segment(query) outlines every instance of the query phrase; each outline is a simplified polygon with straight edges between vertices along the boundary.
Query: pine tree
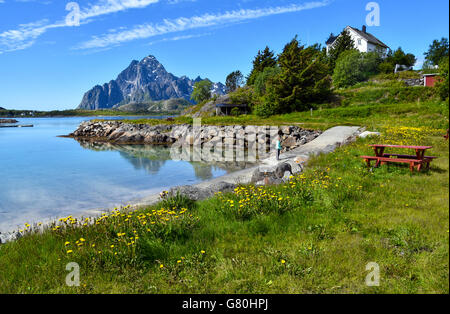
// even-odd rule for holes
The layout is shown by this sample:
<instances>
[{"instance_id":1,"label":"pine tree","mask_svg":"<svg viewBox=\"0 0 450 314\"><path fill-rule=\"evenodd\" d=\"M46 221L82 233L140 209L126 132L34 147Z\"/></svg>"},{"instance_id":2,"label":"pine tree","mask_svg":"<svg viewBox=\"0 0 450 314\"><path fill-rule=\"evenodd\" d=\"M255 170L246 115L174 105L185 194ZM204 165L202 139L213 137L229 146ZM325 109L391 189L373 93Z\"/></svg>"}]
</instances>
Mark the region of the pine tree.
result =
<instances>
[{"instance_id":1,"label":"pine tree","mask_svg":"<svg viewBox=\"0 0 450 314\"><path fill-rule=\"evenodd\" d=\"M329 62L330 70L333 71L337 60L340 55L342 52L355 49L355 44L349 33L346 29L344 29L335 41L333 45L329 51Z\"/></svg>"},{"instance_id":2,"label":"pine tree","mask_svg":"<svg viewBox=\"0 0 450 314\"><path fill-rule=\"evenodd\" d=\"M297 111L308 110L311 104L320 102L329 96L331 81L328 73L329 71L326 59L319 45L310 46L306 48L298 42L297 35L292 41L285 46L283 52L279 55L278 62L280 69L280 74L270 81L268 81L264 104L271 108L267 110L267 114L282 113Z\"/></svg>"},{"instance_id":3,"label":"pine tree","mask_svg":"<svg viewBox=\"0 0 450 314\"><path fill-rule=\"evenodd\" d=\"M253 68L250 74L247 78L247 85L253 85L258 74L264 71L264 69L268 67L272 67L276 65L277 61L273 51L270 50L268 46L266 46L266 47L262 52L259 50L253 61Z\"/></svg>"}]
</instances>

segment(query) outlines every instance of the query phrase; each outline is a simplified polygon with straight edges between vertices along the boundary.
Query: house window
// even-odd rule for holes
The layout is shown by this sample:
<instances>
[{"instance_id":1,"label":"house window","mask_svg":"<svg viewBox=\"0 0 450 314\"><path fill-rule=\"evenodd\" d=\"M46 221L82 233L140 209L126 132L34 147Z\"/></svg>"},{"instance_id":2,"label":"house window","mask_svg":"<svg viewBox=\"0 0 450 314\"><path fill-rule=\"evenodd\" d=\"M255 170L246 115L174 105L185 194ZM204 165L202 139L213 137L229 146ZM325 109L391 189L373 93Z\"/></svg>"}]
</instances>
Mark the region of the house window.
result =
<instances>
[{"instance_id":1,"label":"house window","mask_svg":"<svg viewBox=\"0 0 450 314\"><path fill-rule=\"evenodd\" d=\"M358 39L358 45L361 45L362 44L361 39Z\"/></svg>"}]
</instances>

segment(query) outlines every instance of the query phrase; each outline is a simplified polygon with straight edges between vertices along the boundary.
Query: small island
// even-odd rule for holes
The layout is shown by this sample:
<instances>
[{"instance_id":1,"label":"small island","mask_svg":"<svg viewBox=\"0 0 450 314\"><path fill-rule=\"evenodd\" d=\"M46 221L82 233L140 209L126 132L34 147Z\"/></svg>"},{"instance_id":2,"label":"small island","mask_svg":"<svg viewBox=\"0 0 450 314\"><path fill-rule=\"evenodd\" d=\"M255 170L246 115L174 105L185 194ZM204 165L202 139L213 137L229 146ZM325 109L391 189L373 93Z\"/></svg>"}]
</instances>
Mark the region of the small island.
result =
<instances>
[{"instance_id":1,"label":"small island","mask_svg":"<svg viewBox=\"0 0 450 314\"><path fill-rule=\"evenodd\" d=\"M0 124L4 124L9 123L7 124L12 123L18 123L18 121L14 119L0 119Z\"/></svg>"},{"instance_id":2,"label":"small island","mask_svg":"<svg viewBox=\"0 0 450 314\"><path fill-rule=\"evenodd\" d=\"M20 125L16 124L16 123L20 122L14 119L0 119L0 128L19 127L17 128L24 127L33 127L33 125L32 124L24 125Z\"/></svg>"}]
</instances>

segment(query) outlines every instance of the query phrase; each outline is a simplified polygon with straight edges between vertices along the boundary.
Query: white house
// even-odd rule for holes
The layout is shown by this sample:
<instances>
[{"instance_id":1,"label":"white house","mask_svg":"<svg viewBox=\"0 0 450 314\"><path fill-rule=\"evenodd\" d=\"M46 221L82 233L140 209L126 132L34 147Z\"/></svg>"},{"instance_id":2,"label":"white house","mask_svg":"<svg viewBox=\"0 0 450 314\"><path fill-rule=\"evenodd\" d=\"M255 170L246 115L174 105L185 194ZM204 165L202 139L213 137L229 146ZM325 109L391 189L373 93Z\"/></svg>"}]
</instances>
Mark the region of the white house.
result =
<instances>
[{"instance_id":1,"label":"white house","mask_svg":"<svg viewBox=\"0 0 450 314\"><path fill-rule=\"evenodd\" d=\"M367 32L365 24L361 30L348 26L345 29L349 34L354 42L355 48L362 52L369 52L376 51L380 52L385 57L389 49L389 47L373 35ZM332 33L326 43L327 47L327 54L333 46L337 38L341 35L333 36Z\"/></svg>"}]
</instances>

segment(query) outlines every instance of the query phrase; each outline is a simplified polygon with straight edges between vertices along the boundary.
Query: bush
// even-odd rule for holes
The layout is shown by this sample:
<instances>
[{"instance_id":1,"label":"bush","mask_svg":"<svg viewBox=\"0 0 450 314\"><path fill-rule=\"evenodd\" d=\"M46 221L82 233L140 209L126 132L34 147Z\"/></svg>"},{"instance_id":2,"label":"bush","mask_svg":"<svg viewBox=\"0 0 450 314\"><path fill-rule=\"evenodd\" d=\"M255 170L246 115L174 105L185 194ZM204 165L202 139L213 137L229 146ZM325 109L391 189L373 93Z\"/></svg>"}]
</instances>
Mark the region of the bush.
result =
<instances>
[{"instance_id":1,"label":"bush","mask_svg":"<svg viewBox=\"0 0 450 314\"><path fill-rule=\"evenodd\" d=\"M162 208L170 209L175 208L183 208L192 209L196 205L195 201L184 195L179 193L178 190L176 194L170 194L166 191L165 191L160 194L162 200L159 204L159 207Z\"/></svg>"},{"instance_id":2,"label":"bush","mask_svg":"<svg viewBox=\"0 0 450 314\"><path fill-rule=\"evenodd\" d=\"M250 106L253 104L254 97L254 93L253 88L247 86L245 87L239 88L235 91L231 93L228 94L230 98L232 104L240 105L241 104L246 104Z\"/></svg>"},{"instance_id":3,"label":"bush","mask_svg":"<svg viewBox=\"0 0 450 314\"><path fill-rule=\"evenodd\" d=\"M277 106L269 101L264 101L256 106L255 105L254 112L255 114L261 117L269 117L269 116L277 114L279 112Z\"/></svg>"},{"instance_id":4,"label":"bush","mask_svg":"<svg viewBox=\"0 0 450 314\"><path fill-rule=\"evenodd\" d=\"M274 188L266 187L256 187L251 185L249 186L240 186L236 188L232 194L219 194L219 198L222 203L221 212L227 216L242 220L248 220L255 216L270 214L282 214L293 209L292 203L289 197L286 197Z\"/></svg>"},{"instance_id":5,"label":"bush","mask_svg":"<svg viewBox=\"0 0 450 314\"><path fill-rule=\"evenodd\" d=\"M381 80L390 80L409 79L417 79L421 77L420 73L416 71L403 71L395 73L394 74L393 71L389 73L381 73L372 77L371 78L372 81ZM382 65L381 63L380 66Z\"/></svg>"},{"instance_id":6,"label":"bush","mask_svg":"<svg viewBox=\"0 0 450 314\"><path fill-rule=\"evenodd\" d=\"M241 113L239 108L235 107L233 109L232 107L230 114L233 116L239 116Z\"/></svg>"},{"instance_id":7,"label":"bush","mask_svg":"<svg viewBox=\"0 0 450 314\"><path fill-rule=\"evenodd\" d=\"M439 65L439 70L441 75L441 79L440 80L436 85L436 90L439 97L443 100L448 99L449 97L449 57L444 57L441 61Z\"/></svg>"},{"instance_id":8,"label":"bush","mask_svg":"<svg viewBox=\"0 0 450 314\"><path fill-rule=\"evenodd\" d=\"M393 63L389 62L383 62L379 65L378 69L380 73L384 73L386 74L393 73L395 69L395 65Z\"/></svg>"},{"instance_id":9,"label":"bush","mask_svg":"<svg viewBox=\"0 0 450 314\"><path fill-rule=\"evenodd\" d=\"M367 80L369 76L377 73L381 59L377 52L367 53L363 53L354 50L350 50L341 54L336 63L336 66L333 75L333 83L335 87L345 87L354 85L359 82Z\"/></svg>"}]
</instances>

